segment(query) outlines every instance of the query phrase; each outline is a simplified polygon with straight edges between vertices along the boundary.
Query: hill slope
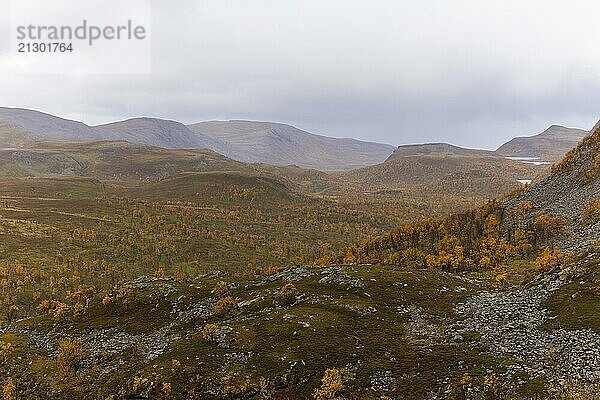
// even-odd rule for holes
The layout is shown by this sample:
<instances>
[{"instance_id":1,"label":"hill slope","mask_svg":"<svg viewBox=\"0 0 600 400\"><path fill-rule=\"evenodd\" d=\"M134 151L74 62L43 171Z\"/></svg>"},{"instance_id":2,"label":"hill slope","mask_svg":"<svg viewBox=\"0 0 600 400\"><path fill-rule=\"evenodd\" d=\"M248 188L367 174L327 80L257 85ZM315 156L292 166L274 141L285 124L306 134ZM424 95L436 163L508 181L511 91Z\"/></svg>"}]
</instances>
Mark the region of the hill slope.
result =
<instances>
[{"instance_id":1,"label":"hill slope","mask_svg":"<svg viewBox=\"0 0 600 400\"><path fill-rule=\"evenodd\" d=\"M127 120L98 126L94 127L95 134L105 140L124 140L133 143L144 144L166 148L210 149L218 152L222 154L227 146L220 141L204 135L195 133L190 130L184 125L178 122L153 118L136 118Z\"/></svg>"},{"instance_id":2,"label":"hill slope","mask_svg":"<svg viewBox=\"0 0 600 400\"><path fill-rule=\"evenodd\" d=\"M335 261L425 265L449 268L500 267L507 257L519 255L528 257L535 253L539 253L543 247L556 245L579 252L600 242L600 122L588 136L559 163L552 167L552 172L539 183L516 194L503 201L494 201L481 208L464 212L438 221L428 221L418 224L402 226L395 230L378 237L353 245ZM561 257L557 257L553 262L559 261Z\"/></svg>"},{"instance_id":3,"label":"hill slope","mask_svg":"<svg viewBox=\"0 0 600 400\"><path fill-rule=\"evenodd\" d=\"M358 185L368 191L384 191L388 190L407 191L418 191L422 193L449 193L459 195L479 196L485 198L493 198L519 187L518 179L532 180L544 167L525 164L520 162L505 159L490 151L467 149L446 144L402 145L383 163L346 172L337 176L343 180Z\"/></svg>"},{"instance_id":4,"label":"hill slope","mask_svg":"<svg viewBox=\"0 0 600 400\"><path fill-rule=\"evenodd\" d=\"M492 157L495 155L492 151L473 149L464 148L445 143L428 143L424 144L404 145L398 147L386 161L390 161L404 157L426 155L449 156L466 156L470 157L477 156L487 156Z\"/></svg>"},{"instance_id":5,"label":"hill slope","mask_svg":"<svg viewBox=\"0 0 600 400\"><path fill-rule=\"evenodd\" d=\"M505 208L514 209L520 202L527 201L531 202L535 208L530 218L532 219L542 214L555 216L564 220L569 234L562 237L557 241L564 247L573 248L584 248L600 241L600 121L592 130L590 134L573 149L558 163L552 167L552 174L544 179L536 185L507 202Z\"/></svg>"},{"instance_id":6,"label":"hill slope","mask_svg":"<svg viewBox=\"0 0 600 400\"><path fill-rule=\"evenodd\" d=\"M27 134L28 140L47 139L77 141L83 141L94 140L94 130L89 126L80 122L61 118L48 114L36 111L24 109L0 107L0 123L2 123L7 133L13 130ZM0 147L5 147L1 142Z\"/></svg>"},{"instance_id":7,"label":"hill slope","mask_svg":"<svg viewBox=\"0 0 600 400\"><path fill-rule=\"evenodd\" d=\"M259 162L277 165L288 165L293 164L303 167L324 170L336 170L356 168L381 162L389 156L395 147L388 145L361 141L353 139L341 139L322 136L309 133L288 125L276 123L249 121L212 121L188 125L194 131L229 143L240 155L229 155L241 161L250 162Z\"/></svg>"},{"instance_id":8,"label":"hill slope","mask_svg":"<svg viewBox=\"0 0 600 400\"><path fill-rule=\"evenodd\" d=\"M120 141L91 142L87 143L51 141L33 143L24 148L0 149L0 176L13 177L32 177L83 176L104 180L116 180L129 183L158 181L182 172L238 171L243 172L252 172L255 168L227 158L210 150L166 149Z\"/></svg>"},{"instance_id":9,"label":"hill slope","mask_svg":"<svg viewBox=\"0 0 600 400\"><path fill-rule=\"evenodd\" d=\"M550 161L558 161L571 149L576 146L578 142L584 138L589 132L581 129L569 128L557 125L551 125L548 129L541 133L530 137L517 137L504 144L495 151L500 155L516 157L537 157L543 160Z\"/></svg>"}]
</instances>

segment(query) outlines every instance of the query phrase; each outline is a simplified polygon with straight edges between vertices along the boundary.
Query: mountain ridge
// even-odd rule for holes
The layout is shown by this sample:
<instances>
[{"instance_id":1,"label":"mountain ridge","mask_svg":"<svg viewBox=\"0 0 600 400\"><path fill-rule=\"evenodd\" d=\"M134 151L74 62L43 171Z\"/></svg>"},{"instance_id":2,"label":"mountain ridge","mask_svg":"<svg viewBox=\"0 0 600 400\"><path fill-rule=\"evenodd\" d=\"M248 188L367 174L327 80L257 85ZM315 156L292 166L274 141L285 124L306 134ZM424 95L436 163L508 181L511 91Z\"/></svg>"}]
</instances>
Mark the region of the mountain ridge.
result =
<instances>
[{"instance_id":1,"label":"mountain ridge","mask_svg":"<svg viewBox=\"0 0 600 400\"><path fill-rule=\"evenodd\" d=\"M527 157L539 158L545 161L557 161L587 133L583 130L556 125L552 125L539 134L527 137L517 137L500 146L496 151L466 148L446 143L430 143L395 146L349 138L336 138L314 134L284 123L234 119L223 121L205 121L187 125L174 120L149 117L140 117L96 125L88 125L81 122L52 115L41 111L18 108L0 107L0 148L46 139L83 142L110 140L124 140L135 143L175 149L184 148L202 149L206 148L238 161L254 163L264 163L279 166L295 165L324 171L349 170L375 165L407 156L424 155L478 156Z\"/></svg>"},{"instance_id":2,"label":"mountain ridge","mask_svg":"<svg viewBox=\"0 0 600 400\"><path fill-rule=\"evenodd\" d=\"M188 126L174 120L146 117L133 118L92 126L39 111L17 108L0 107L0 147L10 147L14 144L44 140L59 140L75 142L86 142L108 140L125 140L135 143L175 149L184 148L202 149L206 148L238 161L269 163L279 165L296 165L324 170L345 170L383 161L395 148L390 145L362 141L355 139L339 139L310 133L286 124L238 120L192 124ZM227 125L227 130L240 125L254 127L248 134L248 129L238 129L248 140L235 140L236 130L228 135L216 134L215 129L211 130L212 135L205 134L198 126L205 128L215 123ZM19 135L20 141L10 140L12 132ZM257 133L254 140L250 140L253 132ZM265 133L265 126L269 127Z\"/></svg>"},{"instance_id":3,"label":"mountain ridge","mask_svg":"<svg viewBox=\"0 0 600 400\"><path fill-rule=\"evenodd\" d=\"M385 162L337 174L338 179L363 187L365 191L398 191L405 192L411 190L422 193L439 192L440 188L449 193L479 196L485 193L488 199L500 196L521 186L520 180L535 180L548 166L530 164L508 159L491 151L465 148L445 143L423 144L399 146Z\"/></svg>"},{"instance_id":4,"label":"mountain ridge","mask_svg":"<svg viewBox=\"0 0 600 400\"><path fill-rule=\"evenodd\" d=\"M240 161L251 162L261 162L276 165L287 165L292 164L307 168L313 168L323 170L337 170L340 164L340 158L347 157L346 168L340 169L350 169L383 161L393 151L394 147L390 145L368 142L350 138L335 138L314 134L284 123L240 120L231 120L227 121L208 121L187 125L194 131L218 139L226 141L246 153Z\"/></svg>"},{"instance_id":5,"label":"mountain ridge","mask_svg":"<svg viewBox=\"0 0 600 400\"><path fill-rule=\"evenodd\" d=\"M402 157L420 155L444 155L467 156L477 155L494 157L498 155L493 151L481 149L475 149L467 148L443 142L437 142L433 143L399 145L386 161L390 161Z\"/></svg>"},{"instance_id":6,"label":"mountain ridge","mask_svg":"<svg viewBox=\"0 0 600 400\"><path fill-rule=\"evenodd\" d=\"M559 161L565 153L577 145L577 143L590 133L588 131L576 128L569 128L559 125L551 125L547 129L540 133L532 136L520 137L514 138L500 146L496 151L500 155L516 157L536 157L548 161Z\"/></svg>"}]
</instances>

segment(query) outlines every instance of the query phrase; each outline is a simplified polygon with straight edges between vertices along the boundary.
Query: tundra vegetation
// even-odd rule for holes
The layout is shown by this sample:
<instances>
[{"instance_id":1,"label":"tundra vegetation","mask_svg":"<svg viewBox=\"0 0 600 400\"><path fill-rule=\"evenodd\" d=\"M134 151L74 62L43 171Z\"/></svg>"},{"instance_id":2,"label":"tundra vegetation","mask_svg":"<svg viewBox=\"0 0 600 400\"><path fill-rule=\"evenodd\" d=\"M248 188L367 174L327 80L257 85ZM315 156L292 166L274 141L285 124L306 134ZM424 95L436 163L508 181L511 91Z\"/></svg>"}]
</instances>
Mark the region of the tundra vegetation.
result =
<instances>
[{"instance_id":1,"label":"tundra vegetation","mask_svg":"<svg viewBox=\"0 0 600 400\"><path fill-rule=\"evenodd\" d=\"M130 178L141 170L120 172L129 177L56 177L8 177L0 178L0 293L2 328L0 332L0 380L4 400L29 396L61 399L170 398L354 399L405 398L495 399L506 398L592 398L597 394L598 346L581 356L578 346L600 344L598 225L599 132L594 133L552 168L552 174L538 185L524 187L499 200L454 202L454 194L426 197L379 194L318 194L290 188L298 178L288 174L285 185L280 177L244 172L186 172L143 183ZM573 190L588 194L574 207L552 207L552 201L539 201L540 186L564 195ZM426 210L448 202L436 216ZM578 243L596 238L596 244L583 248Z\"/></svg>"}]
</instances>

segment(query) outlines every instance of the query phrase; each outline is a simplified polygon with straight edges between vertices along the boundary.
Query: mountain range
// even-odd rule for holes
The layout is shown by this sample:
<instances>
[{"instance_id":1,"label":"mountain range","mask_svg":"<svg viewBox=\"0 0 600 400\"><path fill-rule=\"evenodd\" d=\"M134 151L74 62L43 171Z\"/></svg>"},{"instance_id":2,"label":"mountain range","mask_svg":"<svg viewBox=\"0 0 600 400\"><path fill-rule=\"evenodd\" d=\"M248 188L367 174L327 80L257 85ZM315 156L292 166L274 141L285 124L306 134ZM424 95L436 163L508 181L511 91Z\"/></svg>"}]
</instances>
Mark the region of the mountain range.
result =
<instances>
[{"instance_id":1,"label":"mountain range","mask_svg":"<svg viewBox=\"0 0 600 400\"><path fill-rule=\"evenodd\" d=\"M394 147L390 145L361 141L354 139L339 139L312 134L288 125L262 122L238 121L205 122L187 126L179 122L153 118L137 118L95 126L89 126L83 123L57 117L41 112L23 109L0 108L0 146L10 147L38 140L58 140L84 142L107 140L122 140L135 143L173 149L210 149L235 160L250 162L260 162L278 165L297 165L301 167L325 170L344 170L382 162L392 153Z\"/></svg>"},{"instance_id":2,"label":"mountain range","mask_svg":"<svg viewBox=\"0 0 600 400\"><path fill-rule=\"evenodd\" d=\"M324 171L347 171L381 164L390 167L389 162L400 159L406 161L406 157L420 157L441 156L478 158L527 157L553 162L558 160L588 133L584 130L552 125L545 131L535 136L514 138L495 151L468 149L443 143L395 146L346 138L334 138L310 133L289 125L279 123L237 120L223 121L209 121L186 125L176 121L154 118L136 118L94 126L33 110L13 108L0 108L0 148L21 147L36 141L55 140L74 142L106 141L122 141L171 149L209 149L234 160L249 163L263 163L278 166L292 165Z\"/></svg>"}]
</instances>

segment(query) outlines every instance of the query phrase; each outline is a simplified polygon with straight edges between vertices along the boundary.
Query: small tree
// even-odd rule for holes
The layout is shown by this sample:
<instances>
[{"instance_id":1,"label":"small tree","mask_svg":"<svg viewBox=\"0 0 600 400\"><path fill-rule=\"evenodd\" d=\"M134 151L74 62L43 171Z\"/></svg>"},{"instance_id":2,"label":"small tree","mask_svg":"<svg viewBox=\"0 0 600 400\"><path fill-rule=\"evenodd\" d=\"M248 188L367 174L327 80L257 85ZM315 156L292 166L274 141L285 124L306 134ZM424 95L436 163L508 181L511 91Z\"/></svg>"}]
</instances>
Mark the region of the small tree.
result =
<instances>
[{"instance_id":1,"label":"small tree","mask_svg":"<svg viewBox=\"0 0 600 400\"><path fill-rule=\"evenodd\" d=\"M520 229L515 230L515 235L514 239L516 243L515 246L516 251L521 254L526 256L529 255L534 251L534 247L531 243L532 235L533 237L533 232Z\"/></svg>"},{"instance_id":2,"label":"small tree","mask_svg":"<svg viewBox=\"0 0 600 400\"><path fill-rule=\"evenodd\" d=\"M536 260L536 266L541 270L548 270L557 266L561 264L564 258L564 254L562 253L561 249L556 247L551 248L546 247L542 251L540 255Z\"/></svg>"},{"instance_id":3,"label":"small tree","mask_svg":"<svg viewBox=\"0 0 600 400\"><path fill-rule=\"evenodd\" d=\"M284 305L289 305L293 304L296 300L296 298L298 291L296 287L292 284L288 283L281 288L279 292L279 298L280 302Z\"/></svg>"},{"instance_id":4,"label":"small tree","mask_svg":"<svg viewBox=\"0 0 600 400\"><path fill-rule=\"evenodd\" d=\"M14 349L14 345L12 343L8 342L0 341L0 357L4 362L8 361L11 357Z\"/></svg>"},{"instance_id":5,"label":"small tree","mask_svg":"<svg viewBox=\"0 0 600 400\"><path fill-rule=\"evenodd\" d=\"M540 214L535 220L533 226L536 234L536 238L543 241L547 240L552 236L560 232L564 231L565 227L565 221L558 217L550 216L544 214Z\"/></svg>"},{"instance_id":6,"label":"small tree","mask_svg":"<svg viewBox=\"0 0 600 400\"><path fill-rule=\"evenodd\" d=\"M484 387L484 392L487 396L487 398L494 399L498 398L500 393L501 386L501 382L499 377L494 372L485 376L483 385Z\"/></svg>"},{"instance_id":7,"label":"small tree","mask_svg":"<svg viewBox=\"0 0 600 400\"><path fill-rule=\"evenodd\" d=\"M13 381L12 377L9 377L6 382L3 386L2 388L3 400L16 400L16 387Z\"/></svg>"},{"instance_id":8,"label":"small tree","mask_svg":"<svg viewBox=\"0 0 600 400\"><path fill-rule=\"evenodd\" d=\"M81 342L78 340L72 340L64 339L59 341L58 348L57 368L59 375L62 379L66 378L76 373L79 369L83 360L83 348Z\"/></svg>"},{"instance_id":9,"label":"small tree","mask_svg":"<svg viewBox=\"0 0 600 400\"><path fill-rule=\"evenodd\" d=\"M532 201L520 201L517 206L516 209L516 213L521 216L525 215L529 213L534 210L535 207Z\"/></svg>"},{"instance_id":10,"label":"small tree","mask_svg":"<svg viewBox=\"0 0 600 400\"><path fill-rule=\"evenodd\" d=\"M501 272L497 274L496 275L494 280L497 285L503 285L507 279L508 277L508 273L506 272Z\"/></svg>"},{"instance_id":11,"label":"small tree","mask_svg":"<svg viewBox=\"0 0 600 400\"><path fill-rule=\"evenodd\" d=\"M496 239L499 235L499 229L500 223L498 218L496 215L492 214L487 217L484 223L484 232L485 236L496 237Z\"/></svg>"},{"instance_id":12,"label":"small tree","mask_svg":"<svg viewBox=\"0 0 600 400\"><path fill-rule=\"evenodd\" d=\"M235 298L230 296L228 296L219 300L215 306L214 310L214 314L219 317L220 317L232 312L237 307L237 303L241 300L239 298Z\"/></svg>"},{"instance_id":13,"label":"small tree","mask_svg":"<svg viewBox=\"0 0 600 400\"><path fill-rule=\"evenodd\" d=\"M321 380L322 384L320 388L315 389L314 394L314 398L317 400L341 400L338 396L344 387L344 382L347 378L347 371L344 369L331 368L326 370Z\"/></svg>"},{"instance_id":14,"label":"small tree","mask_svg":"<svg viewBox=\"0 0 600 400\"><path fill-rule=\"evenodd\" d=\"M163 382L162 385L161 390L165 397L171 396L170 395L172 391L172 386L170 382Z\"/></svg>"},{"instance_id":15,"label":"small tree","mask_svg":"<svg viewBox=\"0 0 600 400\"><path fill-rule=\"evenodd\" d=\"M155 272L154 274L156 278L163 279L164 279L166 275L165 271L163 267L159 267Z\"/></svg>"},{"instance_id":16,"label":"small tree","mask_svg":"<svg viewBox=\"0 0 600 400\"><path fill-rule=\"evenodd\" d=\"M272 400L276 398L274 385L265 378L261 377L259 381L259 387L260 391L259 398L261 400Z\"/></svg>"},{"instance_id":17,"label":"small tree","mask_svg":"<svg viewBox=\"0 0 600 400\"><path fill-rule=\"evenodd\" d=\"M600 198L594 198L589 202L582 212L582 218L589 222L593 222L600 221Z\"/></svg>"},{"instance_id":18,"label":"small tree","mask_svg":"<svg viewBox=\"0 0 600 400\"><path fill-rule=\"evenodd\" d=\"M17 316L19 311L19 307L17 305L13 304L9 306L7 313L7 322L9 322L9 323L16 319Z\"/></svg>"},{"instance_id":19,"label":"small tree","mask_svg":"<svg viewBox=\"0 0 600 400\"><path fill-rule=\"evenodd\" d=\"M202 335L204 339L208 341L212 341L213 335L219 330L219 326L218 325L209 323L204 326L202 331Z\"/></svg>"},{"instance_id":20,"label":"small tree","mask_svg":"<svg viewBox=\"0 0 600 400\"><path fill-rule=\"evenodd\" d=\"M179 283L183 283L187 280L187 276L185 272L181 271L178 271L175 276L175 280Z\"/></svg>"},{"instance_id":21,"label":"small tree","mask_svg":"<svg viewBox=\"0 0 600 400\"><path fill-rule=\"evenodd\" d=\"M228 292L229 288L228 284L224 282L221 281L221 282L216 283L214 289L213 289L215 294L220 297L225 295Z\"/></svg>"},{"instance_id":22,"label":"small tree","mask_svg":"<svg viewBox=\"0 0 600 400\"><path fill-rule=\"evenodd\" d=\"M37 307L38 311L52 315L53 319L56 321L60 321L66 314L68 310L68 305L60 301L56 300L44 300L39 303Z\"/></svg>"}]
</instances>

